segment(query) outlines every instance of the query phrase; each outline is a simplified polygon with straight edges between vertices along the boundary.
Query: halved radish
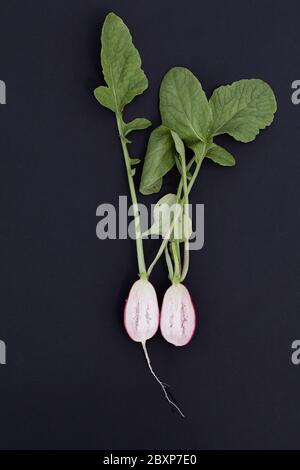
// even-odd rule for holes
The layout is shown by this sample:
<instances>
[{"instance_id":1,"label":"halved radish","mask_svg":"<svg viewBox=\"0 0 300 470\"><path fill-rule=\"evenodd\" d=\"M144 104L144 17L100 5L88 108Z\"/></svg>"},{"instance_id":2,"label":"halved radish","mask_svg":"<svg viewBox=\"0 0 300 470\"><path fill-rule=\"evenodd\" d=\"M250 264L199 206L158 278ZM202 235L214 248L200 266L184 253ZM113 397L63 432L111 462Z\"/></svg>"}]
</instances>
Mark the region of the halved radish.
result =
<instances>
[{"instance_id":1,"label":"halved radish","mask_svg":"<svg viewBox=\"0 0 300 470\"><path fill-rule=\"evenodd\" d=\"M183 413L174 401L169 396L166 385L158 378L152 367L146 344L146 341L152 337L157 331L159 324L159 308L155 289L149 281L145 279L140 279L134 283L130 291L124 310L124 323L126 331L132 340L141 343L147 362L149 368L151 373L160 385L168 402L177 409L180 414L184 417Z\"/></svg>"},{"instance_id":2,"label":"halved radish","mask_svg":"<svg viewBox=\"0 0 300 470\"><path fill-rule=\"evenodd\" d=\"M188 290L183 284L174 284L168 288L164 296L161 314L160 325L161 333L166 340L176 346L184 346L190 341L194 333L196 322L195 310Z\"/></svg>"},{"instance_id":3,"label":"halved radish","mask_svg":"<svg viewBox=\"0 0 300 470\"><path fill-rule=\"evenodd\" d=\"M149 281L145 279L140 279L134 283L130 291L124 310L124 324L127 332L131 339L138 342L144 342L154 336L159 326L159 308L155 289Z\"/></svg>"}]
</instances>

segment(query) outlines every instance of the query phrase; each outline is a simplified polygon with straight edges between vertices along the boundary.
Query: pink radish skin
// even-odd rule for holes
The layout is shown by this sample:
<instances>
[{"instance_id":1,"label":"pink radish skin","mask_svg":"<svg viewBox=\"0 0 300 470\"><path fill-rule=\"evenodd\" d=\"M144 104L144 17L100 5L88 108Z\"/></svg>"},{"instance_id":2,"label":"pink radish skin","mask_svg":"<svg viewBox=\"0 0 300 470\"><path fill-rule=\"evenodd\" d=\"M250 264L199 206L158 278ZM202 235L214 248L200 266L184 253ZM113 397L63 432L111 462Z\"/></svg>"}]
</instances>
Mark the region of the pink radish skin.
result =
<instances>
[{"instance_id":1,"label":"pink radish skin","mask_svg":"<svg viewBox=\"0 0 300 470\"><path fill-rule=\"evenodd\" d=\"M160 326L161 332L163 336L167 341L176 346L184 346L189 343L194 333L196 324L196 319L195 310L188 289L182 284L174 284L167 289L164 298L161 313Z\"/></svg>"},{"instance_id":2,"label":"pink radish skin","mask_svg":"<svg viewBox=\"0 0 300 470\"><path fill-rule=\"evenodd\" d=\"M154 336L157 331L159 324L159 308L155 289L149 281L145 279L140 279L134 283L130 291L124 310L124 324L127 332L131 339L137 342L144 342Z\"/></svg>"}]
</instances>

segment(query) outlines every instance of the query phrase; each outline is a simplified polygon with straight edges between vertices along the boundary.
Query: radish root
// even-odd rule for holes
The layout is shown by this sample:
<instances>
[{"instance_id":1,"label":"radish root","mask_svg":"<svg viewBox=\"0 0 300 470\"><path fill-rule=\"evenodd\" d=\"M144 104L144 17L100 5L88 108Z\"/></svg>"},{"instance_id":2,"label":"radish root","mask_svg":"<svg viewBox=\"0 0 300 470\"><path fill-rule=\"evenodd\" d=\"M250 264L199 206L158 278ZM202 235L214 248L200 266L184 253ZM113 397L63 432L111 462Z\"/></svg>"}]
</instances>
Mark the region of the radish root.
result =
<instances>
[{"instance_id":1,"label":"radish root","mask_svg":"<svg viewBox=\"0 0 300 470\"><path fill-rule=\"evenodd\" d=\"M165 384L158 378L153 369L151 363L148 353L146 345L146 341L145 340L142 344L143 349L147 362L149 368L151 373L162 388L164 393L165 397L170 404L175 407L182 417L185 418L185 416L180 409L170 398L166 389L166 384Z\"/></svg>"}]
</instances>

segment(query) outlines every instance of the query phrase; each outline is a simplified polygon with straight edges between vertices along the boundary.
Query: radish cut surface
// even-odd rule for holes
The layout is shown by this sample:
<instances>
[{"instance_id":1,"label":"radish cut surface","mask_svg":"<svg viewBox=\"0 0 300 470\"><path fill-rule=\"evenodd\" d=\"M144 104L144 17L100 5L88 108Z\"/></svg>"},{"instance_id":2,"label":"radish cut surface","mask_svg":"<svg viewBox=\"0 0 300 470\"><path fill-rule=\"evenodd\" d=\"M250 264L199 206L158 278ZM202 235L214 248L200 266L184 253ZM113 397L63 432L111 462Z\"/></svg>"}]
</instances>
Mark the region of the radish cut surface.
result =
<instances>
[{"instance_id":1,"label":"radish cut surface","mask_svg":"<svg viewBox=\"0 0 300 470\"><path fill-rule=\"evenodd\" d=\"M140 279L134 283L131 289L125 306L124 315L124 324L127 332L131 339L137 342L144 342L152 337L157 331L159 324L159 308L156 293L154 288L148 280Z\"/></svg>"},{"instance_id":2,"label":"radish cut surface","mask_svg":"<svg viewBox=\"0 0 300 470\"><path fill-rule=\"evenodd\" d=\"M184 346L190 341L194 333L196 322L195 310L188 290L183 284L174 284L167 289L164 298L161 312L160 327L163 337L169 342L176 346Z\"/></svg>"}]
</instances>

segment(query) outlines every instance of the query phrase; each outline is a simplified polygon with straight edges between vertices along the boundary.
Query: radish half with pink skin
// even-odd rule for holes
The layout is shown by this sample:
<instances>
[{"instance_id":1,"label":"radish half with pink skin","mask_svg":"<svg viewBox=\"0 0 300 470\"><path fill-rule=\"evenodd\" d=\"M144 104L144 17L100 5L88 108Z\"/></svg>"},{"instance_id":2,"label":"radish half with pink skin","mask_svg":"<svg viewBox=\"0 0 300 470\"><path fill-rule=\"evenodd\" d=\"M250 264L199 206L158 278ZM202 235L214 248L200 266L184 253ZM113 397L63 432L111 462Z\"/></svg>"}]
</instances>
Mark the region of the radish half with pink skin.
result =
<instances>
[{"instance_id":1,"label":"radish half with pink skin","mask_svg":"<svg viewBox=\"0 0 300 470\"><path fill-rule=\"evenodd\" d=\"M188 289L182 284L178 283L170 286L165 293L161 312L160 327L163 337L170 343L176 346L184 346L190 341L194 333L196 322L195 310Z\"/></svg>"},{"instance_id":2,"label":"radish half with pink skin","mask_svg":"<svg viewBox=\"0 0 300 470\"><path fill-rule=\"evenodd\" d=\"M159 324L159 308L155 290L152 284L146 279L140 279L134 283L130 291L124 310L124 323L126 331L131 339L142 344L143 350L151 373L160 385L168 402L177 409L180 414L184 417L184 415L176 404L170 399L165 385L158 377L153 370L146 345L146 341L152 337L157 331Z\"/></svg>"},{"instance_id":3,"label":"radish half with pink skin","mask_svg":"<svg viewBox=\"0 0 300 470\"><path fill-rule=\"evenodd\" d=\"M157 331L159 324L159 308L155 290L152 284L147 279L140 279L134 283L130 291L124 310L124 324L127 332L131 339L137 342L144 342L154 336Z\"/></svg>"}]
</instances>

